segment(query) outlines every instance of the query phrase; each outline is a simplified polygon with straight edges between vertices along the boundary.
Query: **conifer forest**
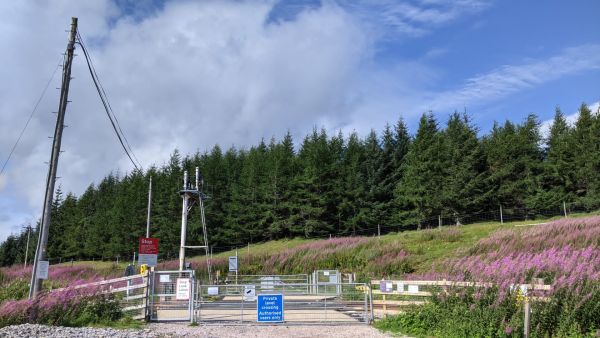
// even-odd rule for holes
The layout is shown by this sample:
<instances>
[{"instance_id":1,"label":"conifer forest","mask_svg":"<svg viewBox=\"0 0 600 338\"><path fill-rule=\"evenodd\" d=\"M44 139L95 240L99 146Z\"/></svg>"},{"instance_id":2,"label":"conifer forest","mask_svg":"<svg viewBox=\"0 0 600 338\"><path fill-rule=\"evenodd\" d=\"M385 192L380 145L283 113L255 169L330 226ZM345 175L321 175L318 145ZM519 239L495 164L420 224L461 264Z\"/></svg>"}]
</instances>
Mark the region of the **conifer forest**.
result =
<instances>
[{"instance_id":1,"label":"conifer forest","mask_svg":"<svg viewBox=\"0 0 600 338\"><path fill-rule=\"evenodd\" d=\"M153 180L151 236L160 238L161 258L177 257L181 217L181 199L179 195L184 169L192 174L197 165L203 177L209 242L217 250L274 239L298 237L319 238L372 234L435 226L441 221L445 223L467 223L477 219L477 215L488 217L502 207L507 215L517 210L527 217L534 217L548 210L560 210L564 205L581 210L600 208L600 114L581 104L575 124L568 123L564 114L558 108L548 132L542 134L540 120L533 114L518 122L497 123L483 134L467 115L454 113L445 121L439 121L430 113L421 115L417 131L409 131L402 119L386 127L379 134L374 131L363 137L357 135L329 134L323 129L315 128L297 145L289 133L280 139L262 140L252 147L223 149L216 144L209 152L186 155L174 150L168 160L147 170L123 174L112 172L96 184L90 185L81 196L58 190L54 202L48 254L51 261L76 259L131 257L137 246L137 238L145 234L149 177ZM0 266L23 262L27 230L11 236L0 245ZM202 237L198 208L191 208L188 243L199 243ZM32 224L30 251L35 248L36 224Z\"/></svg>"}]
</instances>

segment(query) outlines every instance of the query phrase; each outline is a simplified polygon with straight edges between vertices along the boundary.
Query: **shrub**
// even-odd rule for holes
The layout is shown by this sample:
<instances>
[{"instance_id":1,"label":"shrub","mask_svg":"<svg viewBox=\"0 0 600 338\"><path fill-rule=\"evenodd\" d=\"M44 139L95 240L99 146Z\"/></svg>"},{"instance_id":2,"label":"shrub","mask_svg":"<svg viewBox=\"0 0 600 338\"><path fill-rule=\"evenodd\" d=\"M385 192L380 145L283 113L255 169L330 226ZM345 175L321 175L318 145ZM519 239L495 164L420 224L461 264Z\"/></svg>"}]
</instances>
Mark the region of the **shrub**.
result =
<instances>
[{"instance_id":1,"label":"shrub","mask_svg":"<svg viewBox=\"0 0 600 338\"><path fill-rule=\"evenodd\" d=\"M29 284L24 280L15 280L3 285L0 289L0 304L7 300L17 300L26 298L28 294L29 288Z\"/></svg>"},{"instance_id":2,"label":"shrub","mask_svg":"<svg viewBox=\"0 0 600 338\"><path fill-rule=\"evenodd\" d=\"M391 316L374 324L382 330L399 332L419 336L454 337L520 337L523 333L523 309L515 294L510 294L499 301L499 288L458 290L445 297L434 297L431 302L419 307L414 306L398 316ZM576 337L593 336L600 324L600 294L597 282L594 287L590 285L586 292L587 297L579 297L575 294L563 291L556 293L550 302L533 302L530 327L531 337Z\"/></svg>"},{"instance_id":3,"label":"shrub","mask_svg":"<svg viewBox=\"0 0 600 338\"><path fill-rule=\"evenodd\" d=\"M67 290L43 294L34 299L14 300L6 301L0 305L0 327L25 323L32 323L67 326L81 326L93 324L106 324L120 319L122 315L118 302L111 297L95 293L94 289Z\"/></svg>"},{"instance_id":4,"label":"shrub","mask_svg":"<svg viewBox=\"0 0 600 338\"><path fill-rule=\"evenodd\" d=\"M481 289L455 290L450 294L442 297L434 297L432 302L422 307L414 307L399 316L388 318L376 324L379 328L422 336L461 337L494 337L521 336L523 329L523 310L517 304L515 294L509 291L510 284L529 283L534 278L541 278L552 287L548 301L532 302L531 337L593 336L600 327L600 216L579 219L566 219L524 230L506 230L500 231L474 245L466 257L446 261L445 271L434 271L425 278L461 281L493 282L495 288ZM424 276L411 275L405 279L418 279ZM535 291L529 296L536 296Z\"/></svg>"}]
</instances>

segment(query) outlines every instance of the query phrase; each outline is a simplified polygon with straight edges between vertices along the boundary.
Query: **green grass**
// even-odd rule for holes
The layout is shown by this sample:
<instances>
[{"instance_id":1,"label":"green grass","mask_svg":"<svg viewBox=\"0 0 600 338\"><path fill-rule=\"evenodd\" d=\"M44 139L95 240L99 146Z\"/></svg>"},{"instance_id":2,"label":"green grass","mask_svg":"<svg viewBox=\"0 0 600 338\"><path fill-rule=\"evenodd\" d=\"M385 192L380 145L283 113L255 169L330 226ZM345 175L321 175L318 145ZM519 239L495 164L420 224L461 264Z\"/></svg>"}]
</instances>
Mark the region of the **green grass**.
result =
<instances>
[{"instance_id":1,"label":"green grass","mask_svg":"<svg viewBox=\"0 0 600 338\"><path fill-rule=\"evenodd\" d=\"M537 224L547 222L561 217L554 217L549 219L512 222L490 222L456 226L445 226L440 229L431 229L416 231L407 231L383 235L379 238L373 237L364 237L370 240L367 245L358 247L349 252L337 253L332 257L319 258L320 268L338 269L347 272L357 272L365 281L369 278L382 276L370 272L369 265L374 259L390 250L402 249L409 255L410 272L427 272L440 269L445 260L463 256L479 240L488 236L501 229L524 229ZM262 264L270 257L286 250L297 250L299 246L323 240L292 238L252 244L248 247L242 247L238 249L238 255L240 259L240 273L244 274L271 273L311 273L310 269L306 269L302 266L286 267L280 268L276 271L265 269ZM81 261L72 263L76 265L89 265L99 270L117 269L124 271L129 261L122 261L118 265L114 262ZM223 262L227 257L236 255L236 250L231 250L215 254L213 259ZM201 262L205 260L204 256L196 256L188 259L192 261ZM214 266L223 272L227 270L227 266ZM573 214L569 217L582 217L590 214ZM298 250L297 254L302 255L307 253ZM68 266L72 262L66 262L61 264ZM592 214L600 214L599 210Z\"/></svg>"},{"instance_id":2,"label":"green grass","mask_svg":"<svg viewBox=\"0 0 600 338\"><path fill-rule=\"evenodd\" d=\"M553 218L514 222L490 222L456 226L445 226L440 229L432 229L391 233L378 237L365 237L370 241L365 245L359 246L349 251L343 251L319 255L315 258L316 262L307 265L314 265L326 269L338 269L345 272L356 272L361 280L365 281L371 278L379 278L383 277L380 272L373 272L372 265L373 260L387 252L401 249L409 255L408 264L411 266L402 268L408 272L417 273L443 269L444 262L448 259L464 256L469 249L479 240L486 237L499 230L506 229L514 229L520 231L539 224L551 221L560 217ZM263 263L273 256L287 250L300 257L292 258L297 262L303 262L300 258L308 253L297 248L304 244L327 240L311 240L296 238L254 244L250 244L250 250L246 247L238 249L238 253L240 261L240 274L271 273L311 273L312 269L301 264L291 264L278 266L274 269L263 267ZM236 255L235 249L214 255L215 261L220 258L222 263L228 256ZM191 259L199 262L204 260L204 256L197 256ZM569 217L583 217L591 214L574 214ZM215 266L222 271L226 271L227 266ZM401 277L402 272L396 272L392 277Z\"/></svg>"},{"instance_id":3,"label":"green grass","mask_svg":"<svg viewBox=\"0 0 600 338\"><path fill-rule=\"evenodd\" d=\"M396 247L401 248L409 253L413 258L415 272L423 272L428 271L437 263L447 258L461 255L462 249L466 249L479 240L500 229L507 228L512 228L516 225L527 224L526 222L519 222L502 224L498 222L467 225L456 227L444 227L440 229L432 229L417 231L408 231L383 235L379 239L373 238L372 245ZM320 240L292 239L279 240L250 245L250 257L253 261L257 257L266 257L287 249L293 249L302 244L318 241ZM214 258L225 258L236 254L235 249L214 255ZM248 248L242 248L237 251L241 261L248 258ZM446 233L455 230L459 231L459 236L455 238L447 238ZM204 256L198 256L194 258L200 260ZM340 266L341 270L347 270L346 267Z\"/></svg>"}]
</instances>

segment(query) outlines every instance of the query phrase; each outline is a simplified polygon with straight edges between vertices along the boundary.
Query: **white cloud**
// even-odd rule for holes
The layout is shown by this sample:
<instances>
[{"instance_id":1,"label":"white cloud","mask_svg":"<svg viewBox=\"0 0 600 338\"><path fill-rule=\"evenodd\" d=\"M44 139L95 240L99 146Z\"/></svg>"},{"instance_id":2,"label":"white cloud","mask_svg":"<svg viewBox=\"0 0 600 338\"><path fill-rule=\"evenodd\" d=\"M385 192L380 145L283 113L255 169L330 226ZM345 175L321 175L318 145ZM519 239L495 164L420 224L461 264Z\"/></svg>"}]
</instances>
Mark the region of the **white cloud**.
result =
<instances>
[{"instance_id":1,"label":"white cloud","mask_svg":"<svg viewBox=\"0 0 600 338\"><path fill-rule=\"evenodd\" d=\"M26 120L32 105L66 46L66 32L72 15L79 16L79 29L85 39L112 105L136 155L144 165L161 164L176 147L185 153L207 150L217 143L225 146L254 144L263 137L280 136L288 129L296 136L304 135L314 125L323 122L338 124L347 118L351 89L358 79L356 69L371 56L372 40L353 17L337 5L325 5L313 10L302 12L292 21L267 23L267 17L273 5L269 2L208 1L204 2L168 2L163 10L140 20L122 17L109 1L77 2L61 1L50 4L32 2L6 3L0 4L0 62L12 66L3 73L5 80L0 85L0 158L4 158ZM127 171L133 168L124 155L110 127L89 76L81 50L77 48L74 66L66 125L58 175L64 191L82 192L90 182L97 181L112 170ZM50 148L55 115L48 113L56 110L59 95L53 88L59 85L57 76L12 159L6 174L1 177L3 198L24 203L33 214L40 213Z\"/></svg>"},{"instance_id":2,"label":"white cloud","mask_svg":"<svg viewBox=\"0 0 600 338\"><path fill-rule=\"evenodd\" d=\"M538 60L530 61L520 65L505 65L484 74L477 75L467 80L461 88L441 93L432 93L428 98L429 108L436 110L460 110L465 106L475 106L485 102L489 102L526 89L569 75L600 69L600 45L590 44L565 49L559 54L544 60Z\"/></svg>"},{"instance_id":3,"label":"white cloud","mask_svg":"<svg viewBox=\"0 0 600 338\"><path fill-rule=\"evenodd\" d=\"M381 32L385 32L388 37L396 38L405 36L412 37L418 37L427 34L436 28L463 17L480 12L490 7L490 1L478 0L425 0L414 2L391 0L366 0L364 1L337 1L343 6L347 8ZM379 29L382 25L391 29Z\"/></svg>"}]
</instances>

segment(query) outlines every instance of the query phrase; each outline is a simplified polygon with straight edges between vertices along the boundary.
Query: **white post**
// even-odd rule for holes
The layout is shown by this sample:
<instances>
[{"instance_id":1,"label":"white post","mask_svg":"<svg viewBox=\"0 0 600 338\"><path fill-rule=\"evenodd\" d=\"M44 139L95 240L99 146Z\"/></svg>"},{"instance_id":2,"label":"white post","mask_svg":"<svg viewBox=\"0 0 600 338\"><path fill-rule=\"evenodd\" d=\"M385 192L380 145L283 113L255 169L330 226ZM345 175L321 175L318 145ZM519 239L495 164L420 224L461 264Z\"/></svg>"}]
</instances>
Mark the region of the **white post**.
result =
<instances>
[{"instance_id":1,"label":"white post","mask_svg":"<svg viewBox=\"0 0 600 338\"><path fill-rule=\"evenodd\" d=\"M28 225L28 233L26 246L25 255L24 266L24 270L27 267L28 253L29 244L30 240L31 227L32 226Z\"/></svg>"},{"instance_id":2,"label":"white post","mask_svg":"<svg viewBox=\"0 0 600 338\"><path fill-rule=\"evenodd\" d=\"M378 238L380 238L380 225L378 222Z\"/></svg>"},{"instance_id":3,"label":"white post","mask_svg":"<svg viewBox=\"0 0 600 338\"><path fill-rule=\"evenodd\" d=\"M148 196L147 215L147 216L146 237L149 238L150 236L150 222L151 210L152 190L152 177L150 177L149 182Z\"/></svg>"},{"instance_id":4,"label":"white post","mask_svg":"<svg viewBox=\"0 0 600 338\"><path fill-rule=\"evenodd\" d=\"M238 277L239 263L238 254L238 250L236 247L236 258L237 266L235 272L235 279L236 277L235 282L237 286L238 283Z\"/></svg>"},{"instance_id":5,"label":"white post","mask_svg":"<svg viewBox=\"0 0 600 338\"><path fill-rule=\"evenodd\" d=\"M503 214L502 205L500 205L500 219L502 225L503 223Z\"/></svg>"},{"instance_id":6,"label":"white post","mask_svg":"<svg viewBox=\"0 0 600 338\"><path fill-rule=\"evenodd\" d=\"M563 205L564 217L566 218L568 217L566 207L566 203L567 202L563 201Z\"/></svg>"},{"instance_id":7,"label":"white post","mask_svg":"<svg viewBox=\"0 0 600 338\"><path fill-rule=\"evenodd\" d=\"M530 304L528 300L525 300L524 307L524 338L529 338L530 322Z\"/></svg>"},{"instance_id":8,"label":"white post","mask_svg":"<svg viewBox=\"0 0 600 338\"><path fill-rule=\"evenodd\" d=\"M438 227L441 228L442 226L442 219L440 214L438 217Z\"/></svg>"},{"instance_id":9,"label":"white post","mask_svg":"<svg viewBox=\"0 0 600 338\"><path fill-rule=\"evenodd\" d=\"M186 233L188 213L188 203L189 197L185 190L187 190L188 178L187 171L184 171L184 180L183 189L184 191L182 197L183 197L182 216L180 244L179 261L179 270L183 271L185 263L185 253Z\"/></svg>"}]
</instances>

